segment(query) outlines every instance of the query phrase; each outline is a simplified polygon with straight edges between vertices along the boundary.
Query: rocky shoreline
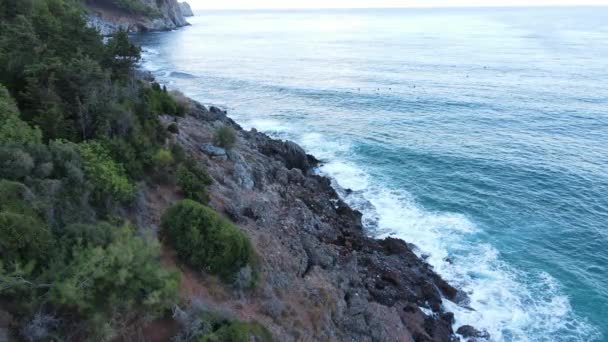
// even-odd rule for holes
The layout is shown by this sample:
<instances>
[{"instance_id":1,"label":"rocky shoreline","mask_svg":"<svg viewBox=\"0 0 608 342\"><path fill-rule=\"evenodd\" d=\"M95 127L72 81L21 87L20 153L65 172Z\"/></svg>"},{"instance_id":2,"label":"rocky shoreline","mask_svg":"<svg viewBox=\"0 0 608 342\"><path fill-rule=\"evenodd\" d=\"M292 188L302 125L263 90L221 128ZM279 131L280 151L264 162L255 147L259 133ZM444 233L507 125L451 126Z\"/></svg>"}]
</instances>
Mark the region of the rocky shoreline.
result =
<instances>
[{"instance_id":1,"label":"rocky shoreline","mask_svg":"<svg viewBox=\"0 0 608 342\"><path fill-rule=\"evenodd\" d=\"M443 280L427 263L416 256L406 241L390 238L378 240L366 236L361 220L362 214L348 206L331 186L330 179L315 174L314 168L319 162L293 142L276 140L255 130L245 131L222 110L213 106L208 108L182 96L181 101L187 103L188 114L185 118L162 117L164 125L175 123L180 131L172 139L206 166L214 182L210 189L210 206L224 214L249 235L259 256L260 279L256 290L245 293L230 291L215 297L208 281L186 271L182 295L186 301L201 301L246 320L255 320L266 326L278 341L315 341L319 340L362 341L457 341L461 339L453 331L454 316L442 308L443 299L466 305L467 296ZM159 215L179 194L173 189L148 189L145 214L142 219L146 225L158 225ZM233 126L237 134L237 144L232 150L225 150L213 145L213 133L223 125ZM466 325L457 331L468 341L483 341L489 336Z\"/></svg>"}]
</instances>

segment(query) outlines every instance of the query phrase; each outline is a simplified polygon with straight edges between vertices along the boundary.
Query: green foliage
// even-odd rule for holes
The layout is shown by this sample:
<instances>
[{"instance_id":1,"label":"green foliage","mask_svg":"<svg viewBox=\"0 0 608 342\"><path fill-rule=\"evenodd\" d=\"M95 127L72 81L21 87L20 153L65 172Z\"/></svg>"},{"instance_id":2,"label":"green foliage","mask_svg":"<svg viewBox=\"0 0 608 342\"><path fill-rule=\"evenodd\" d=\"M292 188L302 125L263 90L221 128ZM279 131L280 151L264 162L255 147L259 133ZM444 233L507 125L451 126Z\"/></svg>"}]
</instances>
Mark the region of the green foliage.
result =
<instances>
[{"instance_id":1,"label":"green foliage","mask_svg":"<svg viewBox=\"0 0 608 342\"><path fill-rule=\"evenodd\" d=\"M91 181L95 189L101 193L111 195L116 199L122 201L130 200L134 195L135 188L126 176L123 166L115 162L110 156L107 150L99 142L88 142L80 145L79 150L84 161L84 169L88 179Z\"/></svg>"},{"instance_id":2,"label":"green foliage","mask_svg":"<svg viewBox=\"0 0 608 342\"><path fill-rule=\"evenodd\" d=\"M106 55L104 61L106 66L107 66L113 71L113 75L117 78L124 78L132 68L141 58L141 49L137 46L131 43L128 38L128 33L124 30L118 30L108 42L106 46Z\"/></svg>"},{"instance_id":3,"label":"green foliage","mask_svg":"<svg viewBox=\"0 0 608 342\"><path fill-rule=\"evenodd\" d=\"M142 88L142 97L146 100L147 109L152 112L159 115L163 114L177 116L184 116L185 108L174 99L172 95L168 93L164 87L162 88L158 83L154 82L149 88Z\"/></svg>"},{"instance_id":4,"label":"green foliage","mask_svg":"<svg viewBox=\"0 0 608 342\"><path fill-rule=\"evenodd\" d=\"M218 129L215 133L214 139L216 144L224 148L229 149L235 145L236 141L236 132L231 126L225 125Z\"/></svg>"},{"instance_id":5,"label":"green foliage","mask_svg":"<svg viewBox=\"0 0 608 342\"><path fill-rule=\"evenodd\" d=\"M221 342L225 341L238 342L248 342L253 340L257 341L268 342L272 342L272 337L268 331L261 325L257 323L247 323L234 320L230 321L225 321L213 324L214 329L210 332L197 337L196 342Z\"/></svg>"},{"instance_id":6,"label":"green foliage","mask_svg":"<svg viewBox=\"0 0 608 342\"><path fill-rule=\"evenodd\" d=\"M168 209L163 216L162 223L167 232L174 247L181 258L191 265L227 279L234 275L237 271L249 263L253 253L253 249L247 236L228 221L209 208L191 200L183 200Z\"/></svg>"},{"instance_id":7,"label":"green foliage","mask_svg":"<svg viewBox=\"0 0 608 342\"><path fill-rule=\"evenodd\" d=\"M155 165L159 168L164 168L168 167L173 164L174 160L171 151L163 148L160 148L154 156L153 159Z\"/></svg>"},{"instance_id":8,"label":"green foliage","mask_svg":"<svg viewBox=\"0 0 608 342\"><path fill-rule=\"evenodd\" d=\"M178 307L174 307L173 314L174 317L181 327L180 332L174 337L174 341L179 342L191 341L208 342L222 342L226 341L235 342L244 342L253 341L268 342L272 341L272 337L268 330L256 322L247 323L231 318L224 313L213 312L201 302L193 301L190 306L184 310Z\"/></svg>"},{"instance_id":9,"label":"green foliage","mask_svg":"<svg viewBox=\"0 0 608 342\"><path fill-rule=\"evenodd\" d=\"M5 87L0 84L0 144L12 142L15 143L39 143L41 140L41 133L39 129L32 127L21 119L19 112L14 101Z\"/></svg>"},{"instance_id":10,"label":"green foliage","mask_svg":"<svg viewBox=\"0 0 608 342\"><path fill-rule=\"evenodd\" d=\"M0 253L1 259L4 265L11 265L15 263L26 263L34 261L39 262L44 262L49 253L53 242L53 238L49 230L41 220L34 216L15 213L6 211L0 212Z\"/></svg>"},{"instance_id":11,"label":"green foliage","mask_svg":"<svg viewBox=\"0 0 608 342\"><path fill-rule=\"evenodd\" d=\"M134 182L147 177L158 168L169 168L185 159L183 151L162 149L168 134L158 116L162 114L183 115L183 108L159 84L148 85L134 78L133 67L140 59L140 49L129 42L126 32L119 32L104 44L98 32L86 26L82 0L0 0L0 296L20 322L43 305L60 315L59 320L64 327L74 324L91 332L90 336L77 335L87 340L105 340L113 336L117 328L126 326L140 318L158 313L176 302L178 276L160 266L158 241L137 236L127 227L120 228L102 221L123 222L120 214L125 212L125 203L134 196ZM145 14L153 8L134 0L108 0L134 13Z\"/></svg>"},{"instance_id":12,"label":"green foliage","mask_svg":"<svg viewBox=\"0 0 608 342\"><path fill-rule=\"evenodd\" d=\"M179 128L177 124L175 123L170 123L167 128L168 132L172 133L173 134L178 134L179 132Z\"/></svg>"},{"instance_id":13,"label":"green foliage","mask_svg":"<svg viewBox=\"0 0 608 342\"><path fill-rule=\"evenodd\" d=\"M111 0L111 3L115 6L120 9L128 12L132 14L138 14L150 17L156 17L160 15L160 12L155 8L145 4L140 1L136 0Z\"/></svg>"},{"instance_id":14,"label":"green foliage","mask_svg":"<svg viewBox=\"0 0 608 342\"><path fill-rule=\"evenodd\" d=\"M181 188L186 198L194 200L203 203L207 203L209 199L207 188L212 184L212 179L208 174L206 170L200 166L196 160L190 159L178 166L177 175L177 183Z\"/></svg>"},{"instance_id":15,"label":"green foliage","mask_svg":"<svg viewBox=\"0 0 608 342\"><path fill-rule=\"evenodd\" d=\"M54 280L49 299L52 303L75 309L90 320L92 326L96 330L95 334L105 339L112 337L111 323L118 319L128 319L138 315L154 316L167 309L176 301L179 279L176 273L165 269L159 264L160 248L157 241L135 236L129 227L116 228L114 240L106 245L78 246L74 248L72 259L65 265L56 270L51 270Z\"/></svg>"},{"instance_id":16,"label":"green foliage","mask_svg":"<svg viewBox=\"0 0 608 342\"><path fill-rule=\"evenodd\" d=\"M105 222L93 224L76 223L66 226L62 232L62 238L61 242L64 248L71 250L75 248L75 246L88 247L104 247L106 246L116 239L119 231L113 226Z\"/></svg>"}]
</instances>

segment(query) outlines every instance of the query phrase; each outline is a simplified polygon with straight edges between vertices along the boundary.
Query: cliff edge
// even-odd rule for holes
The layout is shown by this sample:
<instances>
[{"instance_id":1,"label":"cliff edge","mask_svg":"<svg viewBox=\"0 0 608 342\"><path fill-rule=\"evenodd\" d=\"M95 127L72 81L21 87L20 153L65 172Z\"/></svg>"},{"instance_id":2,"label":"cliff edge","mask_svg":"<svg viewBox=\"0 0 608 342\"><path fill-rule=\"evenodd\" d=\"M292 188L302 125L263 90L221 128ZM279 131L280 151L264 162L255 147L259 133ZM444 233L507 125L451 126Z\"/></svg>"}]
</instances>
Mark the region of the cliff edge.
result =
<instances>
[{"instance_id":1,"label":"cliff edge","mask_svg":"<svg viewBox=\"0 0 608 342\"><path fill-rule=\"evenodd\" d=\"M194 16L194 14L190 6L187 2L180 2L179 4L181 8L183 16L186 17L190 17Z\"/></svg>"},{"instance_id":2,"label":"cliff edge","mask_svg":"<svg viewBox=\"0 0 608 342\"><path fill-rule=\"evenodd\" d=\"M165 31L189 25L182 10L183 6L176 0L88 0L85 2L87 9L87 21L89 26L97 28L102 35L109 35L120 29L126 30L130 32Z\"/></svg>"},{"instance_id":3,"label":"cliff edge","mask_svg":"<svg viewBox=\"0 0 608 342\"><path fill-rule=\"evenodd\" d=\"M188 115L182 118L165 116L161 119L165 126L175 125L177 133L172 137L173 143L181 145L187 153L203 163L214 181L209 190L211 207L228 217L249 236L260 258L260 277L256 290L243 293L225 289L183 265L181 296L186 302L201 302L245 321L257 321L267 327L277 341L416 341L439 342L458 340L452 328L454 314L444 311L442 303L445 299L466 305L467 296L444 281L432 268L412 252L411 246L400 240L391 238L377 240L367 236L362 226L361 213L350 208L333 189L330 179L315 174L313 169L319 162L293 142L276 140L254 130L245 131L218 108L204 106L185 98L181 99L188 103ZM159 226L161 213L182 196L176 189L169 187L153 187L146 190L146 201L139 220L149 227ZM213 145L215 130L226 125L233 127L237 134L237 145L228 151ZM165 259L169 264L180 265L167 245ZM152 322L144 331L166 330L161 322Z\"/></svg>"}]
</instances>

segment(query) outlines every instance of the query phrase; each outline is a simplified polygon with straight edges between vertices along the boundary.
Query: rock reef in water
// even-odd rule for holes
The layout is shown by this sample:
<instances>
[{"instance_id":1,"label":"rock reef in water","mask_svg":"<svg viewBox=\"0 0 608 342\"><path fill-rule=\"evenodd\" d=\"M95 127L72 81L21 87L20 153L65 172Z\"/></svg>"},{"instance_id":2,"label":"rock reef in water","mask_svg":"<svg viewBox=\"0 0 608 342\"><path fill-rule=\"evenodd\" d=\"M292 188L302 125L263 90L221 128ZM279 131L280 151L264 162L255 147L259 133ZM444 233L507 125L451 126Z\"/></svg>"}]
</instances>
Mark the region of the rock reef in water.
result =
<instances>
[{"instance_id":1,"label":"rock reef in water","mask_svg":"<svg viewBox=\"0 0 608 342\"><path fill-rule=\"evenodd\" d=\"M170 30L188 25L182 10L182 6L175 0L131 0L139 10L128 9L118 5L112 0L87 0L86 4L88 12L87 19L87 23L90 27L94 27L103 35L109 35L121 29L131 32L162 31Z\"/></svg>"},{"instance_id":2,"label":"rock reef in water","mask_svg":"<svg viewBox=\"0 0 608 342\"><path fill-rule=\"evenodd\" d=\"M425 262L416 256L404 241L392 238L377 240L366 236L361 220L362 214L350 208L333 189L329 179L315 174L313 170L318 161L293 142L276 140L254 130L245 131L227 116L225 111L215 107L208 108L191 100L187 116L183 118L162 117L164 124L176 123L180 131L172 139L203 164L214 181L210 189L210 206L230 219L249 235L260 259L260 279L255 291L237 294L224 292L218 297L216 286L205 284L194 272L184 272L181 279L188 286L183 296L190 300L201 300L214 307L245 319L256 321L268 328L277 341L458 341L452 329L453 313L443 311L442 301L466 301L466 295L447 283ZM166 190L150 189L146 197L155 199L146 213L153 213L145 217L153 225L163 211L179 194L167 194ZM213 146L213 135L217 128L226 125L232 126L237 132L236 146L229 150L221 150Z\"/></svg>"}]
</instances>

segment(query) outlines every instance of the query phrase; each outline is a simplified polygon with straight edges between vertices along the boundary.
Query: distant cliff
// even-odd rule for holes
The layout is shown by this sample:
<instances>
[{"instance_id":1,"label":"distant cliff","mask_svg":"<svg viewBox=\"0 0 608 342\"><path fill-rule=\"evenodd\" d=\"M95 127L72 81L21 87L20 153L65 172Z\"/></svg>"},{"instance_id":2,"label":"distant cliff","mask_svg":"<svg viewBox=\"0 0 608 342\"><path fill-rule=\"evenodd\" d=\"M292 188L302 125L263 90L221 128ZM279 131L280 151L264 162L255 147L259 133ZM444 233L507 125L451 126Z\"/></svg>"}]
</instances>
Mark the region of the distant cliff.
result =
<instances>
[{"instance_id":1,"label":"distant cliff","mask_svg":"<svg viewBox=\"0 0 608 342\"><path fill-rule=\"evenodd\" d=\"M184 17L190 17L194 16L194 14L190 6L187 2L180 2L179 4L181 8L182 13Z\"/></svg>"},{"instance_id":2,"label":"distant cliff","mask_svg":"<svg viewBox=\"0 0 608 342\"><path fill-rule=\"evenodd\" d=\"M86 4L88 9L88 25L96 28L104 35L108 35L119 29L123 29L133 32L158 31L169 30L188 25L185 16L191 13L183 14L182 7L177 0L86 0Z\"/></svg>"}]
</instances>

